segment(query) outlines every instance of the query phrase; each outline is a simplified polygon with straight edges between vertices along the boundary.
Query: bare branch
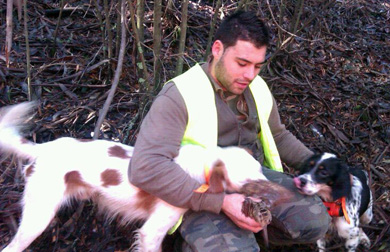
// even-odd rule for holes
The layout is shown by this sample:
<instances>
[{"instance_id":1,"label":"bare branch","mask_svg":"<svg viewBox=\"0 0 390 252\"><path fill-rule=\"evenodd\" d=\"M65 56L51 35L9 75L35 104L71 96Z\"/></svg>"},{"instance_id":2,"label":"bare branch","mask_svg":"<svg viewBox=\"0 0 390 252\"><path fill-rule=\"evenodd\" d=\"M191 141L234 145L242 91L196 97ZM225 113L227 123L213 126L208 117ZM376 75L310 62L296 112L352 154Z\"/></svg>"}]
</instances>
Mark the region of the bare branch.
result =
<instances>
[{"instance_id":1,"label":"bare branch","mask_svg":"<svg viewBox=\"0 0 390 252\"><path fill-rule=\"evenodd\" d=\"M126 42L125 13L125 1L122 1L121 6L121 45L119 55L118 62L114 78L109 94L106 100L102 110L100 111L98 120L95 127L94 132L93 139L97 139L99 137L100 129L101 126L108 111L110 105L114 97L116 89L118 85L122 71L123 61L125 53L126 46Z\"/></svg>"}]
</instances>

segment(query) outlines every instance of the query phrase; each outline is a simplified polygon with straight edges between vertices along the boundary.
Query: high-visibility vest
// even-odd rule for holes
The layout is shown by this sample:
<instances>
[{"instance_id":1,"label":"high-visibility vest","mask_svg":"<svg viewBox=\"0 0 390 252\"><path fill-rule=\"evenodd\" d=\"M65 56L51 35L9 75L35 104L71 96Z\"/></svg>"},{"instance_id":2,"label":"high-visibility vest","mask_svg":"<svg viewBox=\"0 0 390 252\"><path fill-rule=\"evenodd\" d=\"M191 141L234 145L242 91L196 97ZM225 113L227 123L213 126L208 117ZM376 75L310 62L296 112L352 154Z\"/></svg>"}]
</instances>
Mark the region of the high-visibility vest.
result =
<instances>
[{"instance_id":1,"label":"high-visibility vest","mask_svg":"<svg viewBox=\"0 0 390 252\"><path fill-rule=\"evenodd\" d=\"M184 99L188 114L188 121L184 135L182 140L182 144L188 144L188 143L200 145L206 148L217 146L218 136L218 123L217 110L215 102L215 93L208 77L199 64L197 64L184 73L172 79ZM256 77L249 86L251 92L253 96L256 105L259 122L261 129L258 135L263 148L265 158L264 165L274 170L282 172L283 170L279 155L272 133L268 124L268 119L272 109L273 101L271 93L266 83L260 76Z\"/></svg>"}]
</instances>

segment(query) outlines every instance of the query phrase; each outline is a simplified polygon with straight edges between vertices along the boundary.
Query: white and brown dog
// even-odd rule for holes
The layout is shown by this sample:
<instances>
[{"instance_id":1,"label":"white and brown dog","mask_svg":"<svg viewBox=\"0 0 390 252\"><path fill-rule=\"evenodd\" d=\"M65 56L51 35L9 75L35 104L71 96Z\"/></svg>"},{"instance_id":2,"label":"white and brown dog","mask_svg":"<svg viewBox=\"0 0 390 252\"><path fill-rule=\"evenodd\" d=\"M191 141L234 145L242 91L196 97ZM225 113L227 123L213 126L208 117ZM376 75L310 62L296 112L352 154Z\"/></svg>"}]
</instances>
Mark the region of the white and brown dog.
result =
<instances>
[{"instance_id":1,"label":"white and brown dog","mask_svg":"<svg viewBox=\"0 0 390 252\"><path fill-rule=\"evenodd\" d=\"M97 203L101 212L110 218L119 217L122 224L127 224L136 220L146 221L137 232L137 241L134 250L139 251L160 251L162 241L167 232L187 210L173 206L138 188L129 183L127 177L128 166L133 152L133 148L119 143L102 140L82 140L66 137L42 144L33 143L22 136L20 132L26 126L25 122L35 106L34 102L21 104L7 107L0 111L0 148L2 153L16 156L27 161L23 171L26 182L22 200L22 214L19 228L15 236L9 245L1 251L6 252L20 252L27 248L46 228L60 208L69 204L70 200L92 200ZM261 171L261 166L247 151L238 147L216 148L212 150L206 150L200 146L186 145L180 149L179 155L175 160L184 170L201 183L205 183L204 172L204 166L210 167L210 191L217 190L238 191L242 185L251 180L266 180ZM217 178L223 178L213 180L213 174L218 174Z\"/></svg>"},{"instance_id":2,"label":"white and brown dog","mask_svg":"<svg viewBox=\"0 0 390 252\"><path fill-rule=\"evenodd\" d=\"M308 195L319 195L328 209L328 213L332 216L332 225L327 233L336 231L339 236L346 239L345 246L347 251L351 252L355 251L360 243L368 249L370 246L370 241L368 237L359 226L360 223L367 224L371 221L373 216L372 209L372 194L368 184L368 177L365 171L354 168L350 168L339 160L335 155L327 153L314 155L306 161L302 167L299 176L294 178L295 185L301 193ZM326 243L325 238L317 241L319 251L324 252Z\"/></svg>"}]
</instances>

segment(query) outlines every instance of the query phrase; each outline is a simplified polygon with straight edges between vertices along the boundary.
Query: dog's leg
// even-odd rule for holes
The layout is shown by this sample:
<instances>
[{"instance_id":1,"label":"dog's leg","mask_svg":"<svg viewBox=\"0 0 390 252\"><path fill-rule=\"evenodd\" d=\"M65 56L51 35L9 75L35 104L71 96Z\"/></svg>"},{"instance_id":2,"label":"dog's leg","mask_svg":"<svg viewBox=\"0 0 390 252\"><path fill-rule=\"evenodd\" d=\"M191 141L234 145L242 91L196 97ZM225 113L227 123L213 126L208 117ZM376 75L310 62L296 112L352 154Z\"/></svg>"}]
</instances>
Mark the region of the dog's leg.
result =
<instances>
[{"instance_id":1,"label":"dog's leg","mask_svg":"<svg viewBox=\"0 0 390 252\"><path fill-rule=\"evenodd\" d=\"M360 243L367 249L369 249L371 245L370 239L368 237L362 229L361 227L359 230L360 231L359 235Z\"/></svg>"},{"instance_id":2,"label":"dog's leg","mask_svg":"<svg viewBox=\"0 0 390 252\"><path fill-rule=\"evenodd\" d=\"M2 252L20 252L27 248L46 228L54 217L61 204L63 197L63 192L58 191L58 189L48 188L38 183L40 181L32 181L26 184L23 199L23 207L20 225L15 236L11 242ZM61 187L58 184L57 187Z\"/></svg>"},{"instance_id":3,"label":"dog's leg","mask_svg":"<svg viewBox=\"0 0 390 252\"><path fill-rule=\"evenodd\" d=\"M135 251L150 252L154 252L161 251L161 246L163 239L167 233L170 228L174 226L177 222L179 220L180 216L184 214L186 210L184 209L174 207L162 201L158 203L155 209L158 210L151 213L150 217L138 231L136 235L138 239L135 246Z\"/></svg>"},{"instance_id":4,"label":"dog's leg","mask_svg":"<svg viewBox=\"0 0 390 252\"><path fill-rule=\"evenodd\" d=\"M325 252L326 250L326 243L325 238L323 238L318 240L317 241L317 246L319 250L319 252Z\"/></svg>"},{"instance_id":5,"label":"dog's leg","mask_svg":"<svg viewBox=\"0 0 390 252\"><path fill-rule=\"evenodd\" d=\"M359 222L358 219L355 223L351 222L349 225L344 219L344 217L338 217L335 223L338 233L338 235L346 240L345 244L345 248L346 248L348 252L354 252L358 246L359 244L359 240L360 234L358 224L359 226Z\"/></svg>"},{"instance_id":6,"label":"dog's leg","mask_svg":"<svg viewBox=\"0 0 390 252\"><path fill-rule=\"evenodd\" d=\"M370 223L373 217L372 208L372 203L371 201L369 207L366 211L360 218L360 223L365 224L366 224ZM360 230L360 243L367 249L369 249L371 245L370 239L368 237L362 229L361 227Z\"/></svg>"},{"instance_id":7,"label":"dog's leg","mask_svg":"<svg viewBox=\"0 0 390 252\"><path fill-rule=\"evenodd\" d=\"M360 235L359 233L359 229L358 227L354 227L349 229L349 236L346 241L345 246L348 252L352 252L356 251L357 248L359 244L359 239Z\"/></svg>"},{"instance_id":8,"label":"dog's leg","mask_svg":"<svg viewBox=\"0 0 390 252\"><path fill-rule=\"evenodd\" d=\"M373 217L372 208L373 207L369 207L366 211L360 218L360 222L363 224L369 224L371 221Z\"/></svg>"}]
</instances>

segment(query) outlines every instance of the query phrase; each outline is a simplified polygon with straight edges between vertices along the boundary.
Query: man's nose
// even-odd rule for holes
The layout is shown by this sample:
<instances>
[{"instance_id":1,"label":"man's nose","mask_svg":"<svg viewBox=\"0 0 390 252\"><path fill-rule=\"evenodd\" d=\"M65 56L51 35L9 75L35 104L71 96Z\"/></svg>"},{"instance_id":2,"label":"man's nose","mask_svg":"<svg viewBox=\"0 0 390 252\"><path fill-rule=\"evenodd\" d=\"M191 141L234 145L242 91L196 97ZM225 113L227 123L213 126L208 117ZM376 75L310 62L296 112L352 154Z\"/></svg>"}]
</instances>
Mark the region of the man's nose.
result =
<instances>
[{"instance_id":1,"label":"man's nose","mask_svg":"<svg viewBox=\"0 0 390 252\"><path fill-rule=\"evenodd\" d=\"M246 69L244 73L244 75L245 79L249 80L253 80L257 74L256 68L255 70L253 67L250 67Z\"/></svg>"}]
</instances>

